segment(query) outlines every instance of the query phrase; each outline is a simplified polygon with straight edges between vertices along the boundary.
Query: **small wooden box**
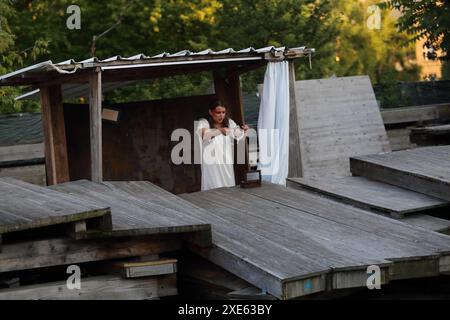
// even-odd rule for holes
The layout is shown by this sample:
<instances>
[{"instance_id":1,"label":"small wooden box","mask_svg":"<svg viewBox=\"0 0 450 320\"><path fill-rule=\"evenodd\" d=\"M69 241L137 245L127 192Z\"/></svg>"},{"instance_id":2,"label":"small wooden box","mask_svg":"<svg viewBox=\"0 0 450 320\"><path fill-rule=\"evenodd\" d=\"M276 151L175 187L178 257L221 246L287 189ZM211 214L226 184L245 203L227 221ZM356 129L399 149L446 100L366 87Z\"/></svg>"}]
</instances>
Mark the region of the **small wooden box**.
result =
<instances>
[{"instance_id":1,"label":"small wooden box","mask_svg":"<svg viewBox=\"0 0 450 320\"><path fill-rule=\"evenodd\" d=\"M261 171L259 170L251 170L246 172L244 176L244 180L241 181L240 186L243 188L248 188L261 187Z\"/></svg>"}]
</instances>

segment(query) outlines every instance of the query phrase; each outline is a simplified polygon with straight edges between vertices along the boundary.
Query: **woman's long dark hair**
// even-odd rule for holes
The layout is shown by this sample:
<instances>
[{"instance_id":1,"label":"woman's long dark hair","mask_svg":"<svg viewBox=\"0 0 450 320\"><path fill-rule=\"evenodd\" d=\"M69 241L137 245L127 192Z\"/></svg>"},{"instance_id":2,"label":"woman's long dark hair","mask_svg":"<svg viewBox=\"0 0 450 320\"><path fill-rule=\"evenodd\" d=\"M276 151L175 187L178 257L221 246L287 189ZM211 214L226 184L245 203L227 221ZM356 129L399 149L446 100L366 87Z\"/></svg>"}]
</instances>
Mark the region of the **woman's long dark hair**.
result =
<instances>
[{"instance_id":1,"label":"woman's long dark hair","mask_svg":"<svg viewBox=\"0 0 450 320\"><path fill-rule=\"evenodd\" d=\"M228 112L228 107L220 100L216 100L211 103L210 102L209 109L210 111L214 111L215 108L220 106L225 108L226 110L226 115L223 121L222 126L222 127L227 128L229 127L229 118L227 114ZM214 128L214 121L212 117L208 114L207 119L209 123L210 127L210 128Z\"/></svg>"}]
</instances>

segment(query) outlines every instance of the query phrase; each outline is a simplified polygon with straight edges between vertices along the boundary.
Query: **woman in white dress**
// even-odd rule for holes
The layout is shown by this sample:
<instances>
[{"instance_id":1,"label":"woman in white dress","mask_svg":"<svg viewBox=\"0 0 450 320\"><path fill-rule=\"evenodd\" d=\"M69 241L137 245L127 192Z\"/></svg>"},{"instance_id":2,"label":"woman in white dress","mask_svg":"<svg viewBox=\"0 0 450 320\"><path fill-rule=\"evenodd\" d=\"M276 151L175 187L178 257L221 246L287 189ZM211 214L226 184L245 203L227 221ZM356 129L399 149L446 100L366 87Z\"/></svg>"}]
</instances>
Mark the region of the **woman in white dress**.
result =
<instances>
[{"instance_id":1,"label":"woman in white dress","mask_svg":"<svg viewBox=\"0 0 450 320\"><path fill-rule=\"evenodd\" d=\"M234 121L227 116L227 107L220 101L216 101L209 106L209 116L198 121L196 128L196 132L201 142L201 169L202 173L201 186L202 191L223 187L230 187L235 186L233 148L233 140L240 140L245 137L248 126L244 124L241 129Z\"/></svg>"}]
</instances>

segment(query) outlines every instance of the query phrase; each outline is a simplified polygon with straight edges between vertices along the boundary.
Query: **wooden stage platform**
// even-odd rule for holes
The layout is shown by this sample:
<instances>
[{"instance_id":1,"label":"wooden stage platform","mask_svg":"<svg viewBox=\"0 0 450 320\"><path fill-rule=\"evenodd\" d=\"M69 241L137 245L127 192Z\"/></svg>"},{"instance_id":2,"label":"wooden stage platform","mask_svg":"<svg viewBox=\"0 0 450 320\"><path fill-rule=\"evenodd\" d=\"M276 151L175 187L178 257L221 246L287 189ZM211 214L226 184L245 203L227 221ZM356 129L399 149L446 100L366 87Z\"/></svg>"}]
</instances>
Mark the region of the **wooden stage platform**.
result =
<instances>
[{"instance_id":1,"label":"wooden stage platform","mask_svg":"<svg viewBox=\"0 0 450 320\"><path fill-rule=\"evenodd\" d=\"M429 215L434 209L442 209L450 205L447 201L428 196L423 194L394 186L360 177L352 176L338 178L334 177L322 178L289 178L287 184L290 188L309 190L334 198L346 203L354 205L361 208L389 216L393 218L400 219L404 222L412 225L422 227L426 229L446 234L450 234L450 220L446 220L435 216Z\"/></svg>"},{"instance_id":2,"label":"wooden stage platform","mask_svg":"<svg viewBox=\"0 0 450 320\"><path fill-rule=\"evenodd\" d=\"M213 232L213 246L209 248L191 248L209 260L280 299L291 299L319 292L348 288L365 287L367 278L367 267L371 265L381 266L383 284L394 280L435 276L449 269L450 249L450 237L420 228L366 211L307 191L296 190L275 185L266 184L256 189L226 188L182 195L180 196L205 210L197 213L205 223L211 223Z\"/></svg>"},{"instance_id":3,"label":"wooden stage platform","mask_svg":"<svg viewBox=\"0 0 450 320\"><path fill-rule=\"evenodd\" d=\"M450 201L450 146L435 146L431 147L425 147L383 154L354 157L350 158L350 164L351 172L356 175L408 189L441 199Z\"/></svg>"}]
</instances>

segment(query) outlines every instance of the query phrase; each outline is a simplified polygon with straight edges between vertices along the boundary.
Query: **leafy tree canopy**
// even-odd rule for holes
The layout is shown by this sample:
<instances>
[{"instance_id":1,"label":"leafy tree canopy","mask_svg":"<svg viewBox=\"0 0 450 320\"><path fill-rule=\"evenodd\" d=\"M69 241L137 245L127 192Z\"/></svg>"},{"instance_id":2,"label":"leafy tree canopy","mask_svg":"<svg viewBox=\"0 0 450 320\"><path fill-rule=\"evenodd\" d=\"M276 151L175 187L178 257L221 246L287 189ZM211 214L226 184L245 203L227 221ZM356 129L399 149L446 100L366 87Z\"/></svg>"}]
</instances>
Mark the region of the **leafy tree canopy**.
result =
<instances>
[{"instance_id":1,"label":"leafy tree canopy","mask_svg":"<svg viewBox=\"0 0 450 320\"><path fill-rule=\"evenodd\" d=\"M79 61L90 57L94 48L96 57L105 58L115 55L128 56L143 53L150 55L166 52L175 52L186 49L197 51L207 48L220 49L231 47L238 49L250 46L257 47L286 45L292 47L302 45L316 48L317 53L313 58L313 67L310 71L308 59L299 59L296 63L296 78L301 79L368 74L376 84L388 81L418 79L417 68L410 64L410 47L403 45L410 37L404 33L399 33L395 25L396 18L384 12L381 16L381 29L372 29L367 27L367 20L372 14L367 8L376 1L314 0L192 0L121 0L97 1L79 0L75 3L81 8L81 29L69 30L66 25L69 14L66 9L73 4L73 0L0 0L0 73L4 74L39 61L50 60L57 62L72 58ZM211 87L211 76L207 74L169 78L120 89L106 95L108 101L142 100L203 93ZM21 88L0 87L0 112L23 112L38 109L37 103L16 101L12 98L23 92ZM242 83L245 91L256 91L256 85L262 81L264 69L244 75ZM91 45L96 35L95 46Z\"/></svg>"}]
</instances>

